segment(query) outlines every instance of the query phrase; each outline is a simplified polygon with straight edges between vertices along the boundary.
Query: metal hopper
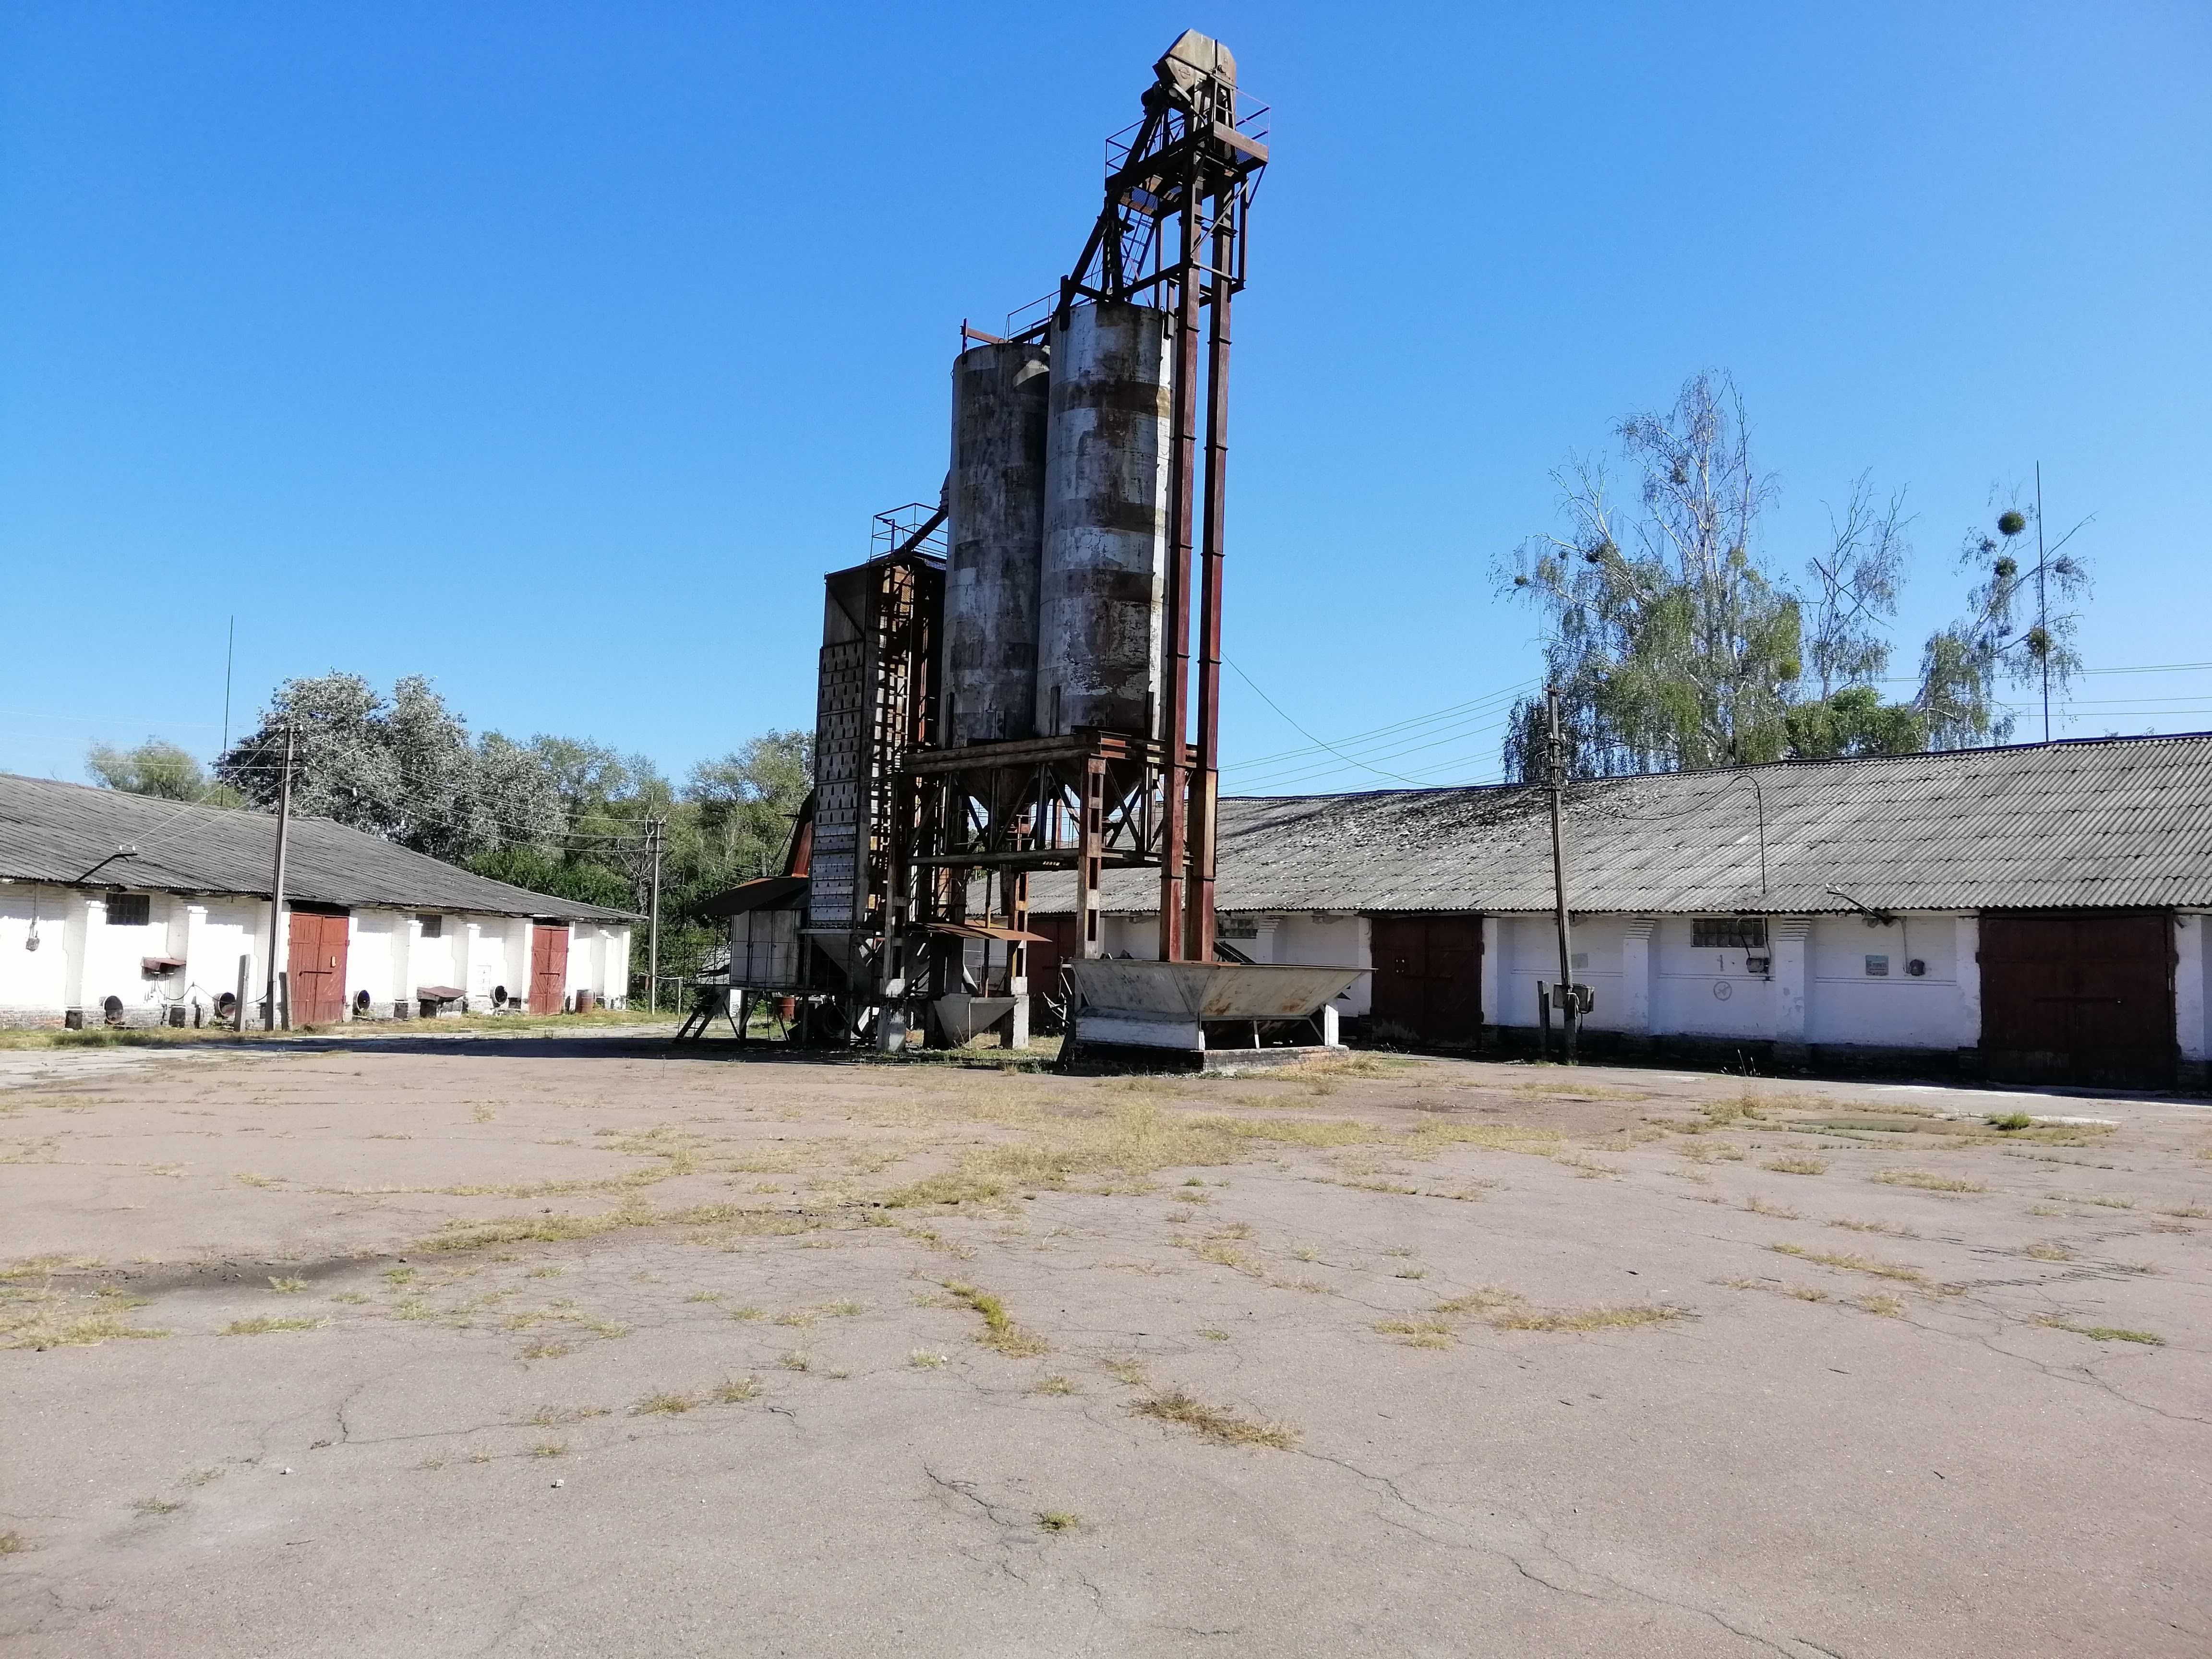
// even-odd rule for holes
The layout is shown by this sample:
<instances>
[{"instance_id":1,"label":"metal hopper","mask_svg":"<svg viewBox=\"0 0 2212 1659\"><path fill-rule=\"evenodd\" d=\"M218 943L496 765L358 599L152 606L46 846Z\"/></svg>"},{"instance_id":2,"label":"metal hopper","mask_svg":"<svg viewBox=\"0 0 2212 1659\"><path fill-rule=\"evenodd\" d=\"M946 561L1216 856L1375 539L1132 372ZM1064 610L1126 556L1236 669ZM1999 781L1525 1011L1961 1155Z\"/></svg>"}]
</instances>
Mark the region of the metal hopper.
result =
<instances>
[{"instance_id":1,"label":"metal hopper","mask_svg":"<svg viewBox=\"0 0 2212 1659\"><path fill-rule=\"evenodd\" d=\"M1331 1003L1365 970L1354 967L1293 964L1244 964L1103 958L1065 963L1072 989L1071 1019L1073 1044L1160 1048L1203 1054L1212 1051L1336 1046L1336 1012Z\"/></svg>"}]
</instances>

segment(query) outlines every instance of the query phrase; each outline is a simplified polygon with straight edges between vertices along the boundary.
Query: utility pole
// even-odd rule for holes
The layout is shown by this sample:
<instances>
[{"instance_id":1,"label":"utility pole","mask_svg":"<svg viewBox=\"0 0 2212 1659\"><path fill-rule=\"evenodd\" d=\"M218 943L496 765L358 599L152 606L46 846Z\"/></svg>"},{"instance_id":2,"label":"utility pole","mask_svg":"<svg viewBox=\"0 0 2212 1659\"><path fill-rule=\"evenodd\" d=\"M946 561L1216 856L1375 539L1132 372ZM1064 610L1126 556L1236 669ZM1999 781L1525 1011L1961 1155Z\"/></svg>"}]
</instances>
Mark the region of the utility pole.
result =
<instances>
[{"instance_id":1,"label":"utility pole","mask_svg":"<svg viewBox=\"0 0 2212 1659\"><path fill-rule=\"evenodd\" d=\"M1546 690L1550 738L1547 745L1551 823L1559 973L1557 996L1563 999L1563 1047L1565 1064L1576 1065L1580 1000L1572 981L1570 919L1565 887L1562 813L1565 761L1559 723L1559 696L1556 685Z\"/></svg>"},{"instance_id":2,"label":"utility pole","mask_svg":"<svg viewBox=\"0 0 2212 1659\"><path fill-rule=\"evenodd\" d=\"M235 619L234 615L229 620L227 638L225 694L224 697L222 750L218 753L227 753L228 749L228 738L230 717L234 656L234 633Z\"/></svg>"},{"instance_id":3,"label":"utility pole","mask_svg":"<svg viewBox=\"0 0 2212 1659\"><path fill-rule=\"evenodd\" d=\"M663 845L662 837L666 820L656 817L647 819L647 850L650 860L650 890L648 921L648 1012L657 1012L659 944Z\"/></svg>"},{"instance_id":4,"label":"utility pole","mask_svg":"<svg viewBox=\"0 0 2212 1659\"><path fill-rule=\"evenodd\" d=\"M282 940L289 806L291 799L295 727L288 720L285 735L285 754L281 781L270 921L264 1030L275 1030L277 1021L278 955Z\"/></svg>"},{"instance_id":5,"label":"utility pole","mask_svg":"<svg viewBox=\"0 0 2212 1659\"><path fill-rule=\"evenodd\" d=\"M2035 463L2036 517L2039 556L2037 569L2039 655L2041 669L2044 739L2047 744L2051 740L2049 661L2051 642L2049 634L2045 575L2046 564L2039 459Z\"/></svg>"}]
</instances>

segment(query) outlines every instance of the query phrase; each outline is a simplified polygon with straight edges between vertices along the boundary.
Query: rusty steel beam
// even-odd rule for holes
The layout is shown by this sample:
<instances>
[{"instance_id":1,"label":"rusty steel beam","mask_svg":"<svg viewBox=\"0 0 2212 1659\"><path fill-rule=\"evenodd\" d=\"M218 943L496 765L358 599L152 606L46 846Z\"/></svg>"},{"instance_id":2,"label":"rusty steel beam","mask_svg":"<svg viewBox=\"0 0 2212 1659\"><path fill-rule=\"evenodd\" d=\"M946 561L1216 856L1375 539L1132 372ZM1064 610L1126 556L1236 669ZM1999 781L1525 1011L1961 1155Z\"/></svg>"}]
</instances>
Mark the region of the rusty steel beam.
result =
<instances>
[{"instance_id":1,"label":"rusty steel beam","mask_svg":"<svg viewBox=\"0 0 2212 1659\"><path fill-rule=\"evenodd\" d=\"M1197 750L1190 781L1189 840L1191 868L1185 936L1188 960L1212 962L1215 942L1215 862L1218 817L1218 730L1225 516L1225 484L1232 283L1226 277L1233 265L1237 191L1231 182L1216 191L1210 265L1215 273L1208 323L1205 490L1200 558L1201 584L1199 628Z\"/></svg>"},{"instance_id":2,"label":"rusty steel beam","mask_svg":"<svg viewBox=\"0 0 2212 1659\"><path fill-rule=\"evenodd\" d=\"M1162 714L1167 751L1158 954L1165 962L1187 959L1186 890L1188 874L1188 733L1190 606L1195 491L1198 349L1201 287L1198 272L1203 228L1188 209L1178 215L1181 237L1171 444L1169 540L1170 560L1167 585ZM1204 168L1194 158L1184 190L1186 205L1203 198Z\"/></svg>"}]
</instances>

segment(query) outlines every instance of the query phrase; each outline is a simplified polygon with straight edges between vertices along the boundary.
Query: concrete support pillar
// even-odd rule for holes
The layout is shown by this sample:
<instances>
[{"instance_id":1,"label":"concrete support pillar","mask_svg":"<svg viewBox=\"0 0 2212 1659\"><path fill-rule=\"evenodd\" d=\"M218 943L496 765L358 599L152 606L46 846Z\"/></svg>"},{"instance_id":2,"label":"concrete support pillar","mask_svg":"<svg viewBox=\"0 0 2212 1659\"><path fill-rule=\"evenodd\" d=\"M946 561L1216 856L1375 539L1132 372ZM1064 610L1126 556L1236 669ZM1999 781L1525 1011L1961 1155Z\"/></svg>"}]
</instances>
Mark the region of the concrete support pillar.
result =
<instances>
[{"instance_id":1,"label":"concrete support pillar","mask_svg":"<svg viewBox=\"0 0 2212 1659\"><path fill-rule=\"evenodd\" d=\"M1775 917L1768 921L1769 945L1775 1014L1775 1058L1778 1063L1804 1065L1810 1060L1810 1049L1807 1040L1809 984L1809 939L1812 921L1808 917Z\"/></svg>"},{"instance_id":2,"label":"concrete support pillar","mask_svg":"<svg viewBox=\"0 0 2212 1659\"><path fill-rule=\"evenodd\" d=\"M180 994L187 998L190 1011L185 1017L197 1026L210 1016L214 999L225 987L225 981L235 965L217 963L205 955L207 906L189 903L180 906L180 927L173 927L173 935L181 933L172 951L186 963L180 978Z\"/></svg>"},{"instance_id":3,"label":"concrete support pillar","mask_svg":"<svg viewBox=\"0 0 2212 1659\"><path fill-rule=\"evenodd\" d=\"M414 964L416 945L421 937L422 925L420 917L412 912L401 914L392 931L391 989L395 1018L411 1018L416 1011Z\"/></svg>"},{"instance_id":4,"label":"concrete support pillar","mask_svg":"<svg viewBox=\"0 0 2212 1659\"><path fill-rule=\"evenodd\" d=\"M1649 916L1630 917L1625 924L1622 949L1621 1006L1617 1013L1622 1032L1643 1038L1648 1043L1652 1033L1653 942L1658 919Z\"/></svg>"},{"instance_id":5,"label":"concrete support pillar","mask_svg":"<svg viewBox=\"0 0 2212 1659\"><path fill-rule=\"evenodd\" d=\"M81 1013L85 1007L88 964L96 955L98 937L105 921L106 908L104 898L88 895L67 908L64 930L64 1009Z\"/></svg>"},{"instance_id":6,"label":"concrete support pillar","mask_svg":"<svg viewBox=\"0 0 2212 1659\"><path fill-rule=\"evenodd\" d=\"M1506 934L1500 918L1486 915L1480 919L1481 938L1481 955L1480 973L1480 1015L1483 1026L1512 1024L1499 1006L1500 985L1510 969L1501 960Z\"/></svg>"},{"instance_id":7,"label":"concrete support pillar","mask_svg":"<svg viewBox=\"0 0 2212 1659\"><path fill-rule=\"evenodd\" d=\"M2208 1043L2208 1013L2206 933L2209 919L2202 914L2178 913L2173 921L2176 1036L2179 1060L2178 1081L2182 1088L2203 1092L2212 1084L2212 1044Z\"/></svg>"},{"instance_id":8,"label":"concrete support pillar","mask_svg":"<svg viewBox=\"0 0 2212 1659\"><path fill-rule=\"evenodd\" d=\"M1957 917L1955 941L1956 975L1960 1000L1960 1021L1962 1031L1971 1034L1969 1042L1961 1044L1962 1064L1970 1074L1979 1075L1983 1026L1978 917L1971 915Z\"/></svg>"},{"instance_id":9,"label":"concrete support pillar","mask_svg":"<svg viewBox=\"0 0 2212 1659\"><path fill-rule=\"evenodd\" d=\"M471 1003L481 996L488 1008L489 985L488 981L479 989L479 964L484 961L481 936L481 924L473 920L465 923L458 965L459 982L465 993L463 1012L483 1012L471 1007Z\"/></svg>"}]
</instances>

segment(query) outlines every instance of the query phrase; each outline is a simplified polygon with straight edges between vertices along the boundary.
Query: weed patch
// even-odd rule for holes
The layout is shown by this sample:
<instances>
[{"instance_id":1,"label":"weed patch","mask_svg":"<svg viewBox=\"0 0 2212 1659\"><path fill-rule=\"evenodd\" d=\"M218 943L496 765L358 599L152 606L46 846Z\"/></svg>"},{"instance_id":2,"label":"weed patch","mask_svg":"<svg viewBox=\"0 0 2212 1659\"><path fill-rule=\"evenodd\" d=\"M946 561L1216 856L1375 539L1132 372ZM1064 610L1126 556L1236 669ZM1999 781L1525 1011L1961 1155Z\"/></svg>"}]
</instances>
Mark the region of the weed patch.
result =
<instances>
[{"instance_id":1,"label":"weed patch","mask_svg":"<svg viewBox=\"0 0 2212 1659\"><path fill-rule=\"evenodd\" d=\"M944 1287L948 1294L981 1316L986 1327L975 1340L1011 1357L1030 1357L1050 1351L1044 1340L1013 1322L999 1297L962 1281L946 1281Z\"/></svg>"},{"instance_id":2,"label":"weed patch","mask_svg":"<svg viewBox=\"0 0 2212 1659\"><path fill-rule=\"evenodd\" d=\"M1131 1407L1134 1413L1188 1429L1216 1443L1288 1449L1297 1444L1300 1431L1287 1424L1247 1418L1221 1407L1211 1406L1179 1388L1153 1395Z\"/></svg>"},{"instance_id":3,"label":"weed patch","mask_svg":"<svg viewBox=\"0 0 2212 1659\"><path fill-rule=\"evenodd\" d=\"M2085 1325L2055 1317L2047 1317L2037 1322L2048 1328L2064 1331L2101 1342L2119 1341L2150 1346L2165 1346L2166 1339L2154 1333L2134 1328L2098 1325Z\"/></svg>"},{"instance_id":4,"label":"weed patch","mask_svg":"<svg viewBox=\"0 0 2212 1659\"><path fill-rule=\"evenodd\" d=\"M1776 1252L1821 1265L1914 1284L1927 1284L1926 1273L1911 1266L1886 1262L1852 1253L1814 1251L1793 1243L1775 1243L1767 1247Z\"/></svg>"},{"instance_id":5,"label":"weed patch","mask_svg":"<svg viewBox=\"0 0 2212 1659\"><path fill-rule=\"evenodd\" d=\"M1684 1317L1687 1310L1664 1304L1599 1304L1581 1308L1543 1308L1532 1305L1519 1293L1492 1285L1440 1303L1431 1312L1439 1318L1473 1317L1498 1330L1564 1333L1660 1326Z\"/></svg>"},{"instance_id":6,"label":"weed patch","mask_svg":"<svg viewBox=\"0 0 2212 1659\"><path fill-rule=\"evenodd\" d=\"M1970 1180L1945 1176L1936 1172L1917 1170L1883 1170L1870 1178L1877 1183L1948 1194L1980 1194L1987 1191L1985 1184Z\"/></svg>"},{"instance_id":7,"label":"weed patch","mask_svg":"<svg viewBox=\"0 0 2212 1659\"><path fill-rule=\"evenodd\" d=\"M150 1340L167 1336L167 1330L132 1326L123 1316L123 1310L111 1306L84 1313L70 1312L70 1300L54 1293L36 1293L26 1299L0 1300L0 1347L40 1350L73 1346L94 1346L110 1340Z\"/></svg>"}]
</instances>

